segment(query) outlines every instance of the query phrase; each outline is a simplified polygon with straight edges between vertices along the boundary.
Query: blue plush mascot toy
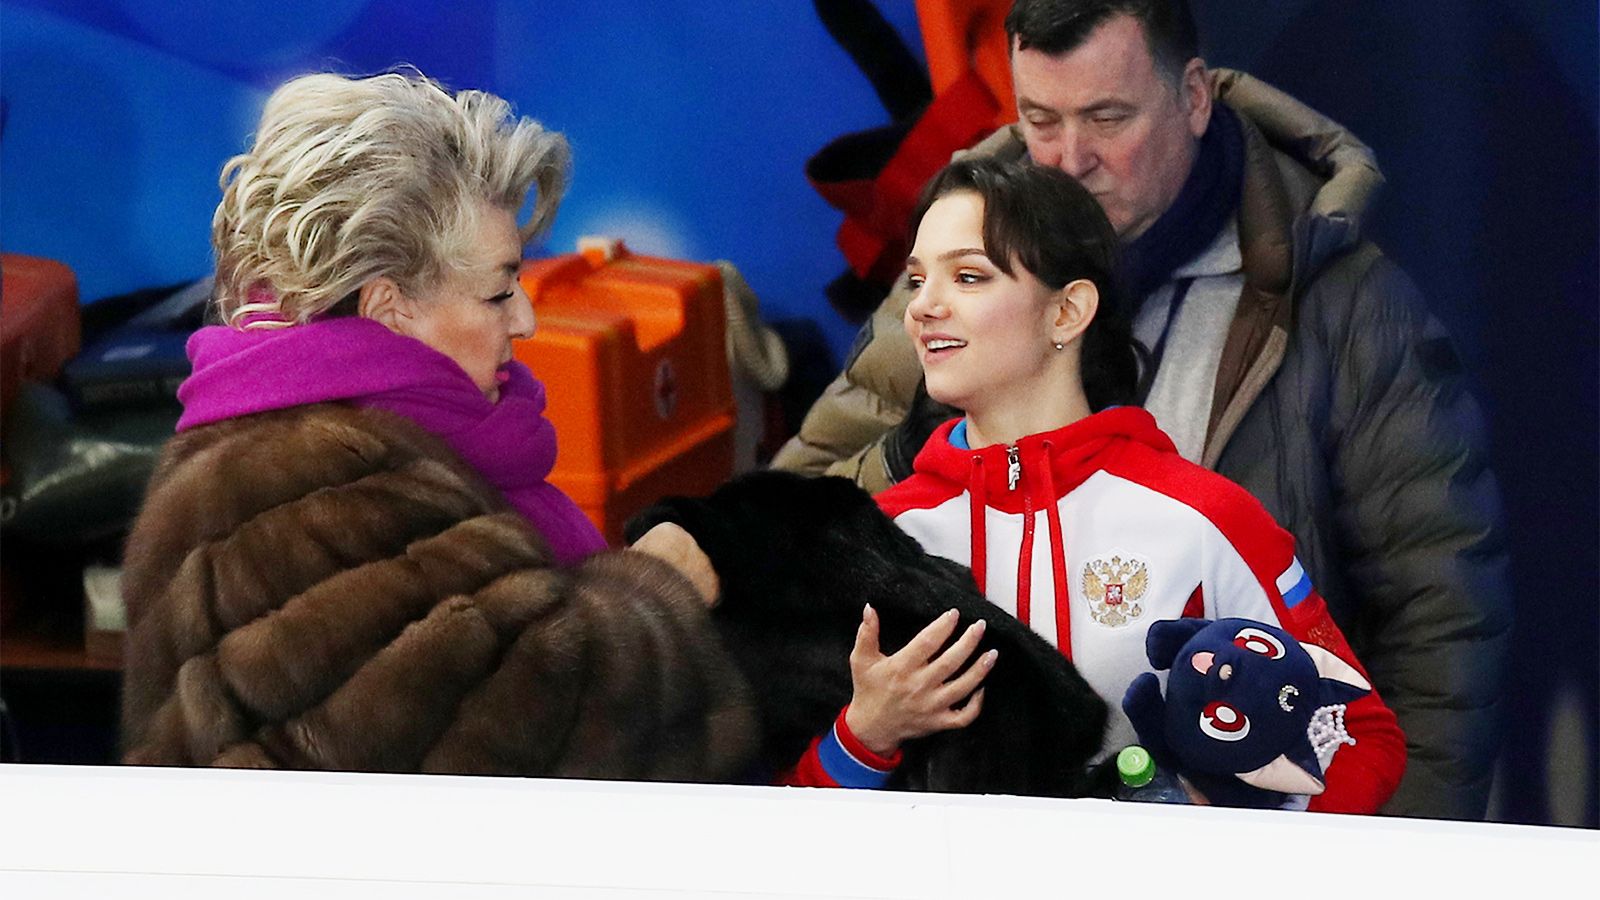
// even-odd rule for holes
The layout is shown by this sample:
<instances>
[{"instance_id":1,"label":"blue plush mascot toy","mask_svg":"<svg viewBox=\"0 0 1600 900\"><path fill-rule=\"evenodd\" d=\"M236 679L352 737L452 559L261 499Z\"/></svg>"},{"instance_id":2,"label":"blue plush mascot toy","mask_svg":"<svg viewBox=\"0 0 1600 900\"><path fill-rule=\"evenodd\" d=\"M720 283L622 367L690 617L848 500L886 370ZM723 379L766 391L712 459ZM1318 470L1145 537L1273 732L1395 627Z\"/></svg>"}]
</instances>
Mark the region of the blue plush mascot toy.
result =
<instances>
[{"instance_id":1,"label":"blue plush mascot toy","mask_svg":"<svg viewBox=\"0 0 1600 900\"><path fill-rule=\"evenodd\" d=\"M1153 623L1146 634L1146 653L1154 669L1169 670L1164 697L1158 676L1147 672L1132 681L1122 704L1142 743L1158 765L1179 774L1212 805L1270 808L1284 806L1290 795L1316 795L1324 789L1324 767L1339 744L1354 742L1343 729L1343 705L1368 693L1372 687L1358 671L1322 647L1303 644L1278 627L1242 618L1211 620L1189 618Z\"/></svg>"}]
</instances>

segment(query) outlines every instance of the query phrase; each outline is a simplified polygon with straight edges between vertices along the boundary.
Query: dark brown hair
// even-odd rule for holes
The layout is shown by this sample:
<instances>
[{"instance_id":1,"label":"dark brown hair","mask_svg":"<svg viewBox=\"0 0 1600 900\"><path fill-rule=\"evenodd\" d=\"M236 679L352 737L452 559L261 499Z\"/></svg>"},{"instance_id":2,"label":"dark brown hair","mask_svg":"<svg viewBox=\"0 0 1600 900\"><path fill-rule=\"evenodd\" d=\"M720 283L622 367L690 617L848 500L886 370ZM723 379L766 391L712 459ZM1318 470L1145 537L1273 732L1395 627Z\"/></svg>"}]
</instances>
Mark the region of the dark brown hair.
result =
<instances>
[{"instance_id":1,"label":"dark brown hair","mask_svg":"<svg viewBox=\"0 0 1600 900\"><path fill-rule=\"evenodd\" d=\"M1016 0L1004 21L1010 46L1037 51L1053 56L1075 50L1100 26L1115 16L1126 15L1135 19L1142 27L1150 53L1158 68L1174 79L1180 78L1188 61L1199 55L1197 28L1186 0Z\"/></svg>"}]
</instances>

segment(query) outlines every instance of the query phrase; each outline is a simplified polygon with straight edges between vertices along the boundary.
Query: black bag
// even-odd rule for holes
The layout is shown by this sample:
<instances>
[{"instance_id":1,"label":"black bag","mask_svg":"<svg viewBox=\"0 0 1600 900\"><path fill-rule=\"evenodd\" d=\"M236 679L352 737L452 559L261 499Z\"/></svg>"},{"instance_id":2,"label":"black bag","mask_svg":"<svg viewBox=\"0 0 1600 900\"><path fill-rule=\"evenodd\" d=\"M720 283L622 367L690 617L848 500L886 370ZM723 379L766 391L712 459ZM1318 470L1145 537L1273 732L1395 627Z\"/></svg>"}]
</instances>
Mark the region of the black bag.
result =
<instances>
[{"instance_id":1,"label":"black bag","mask_svg":"<svg viewBox=\"0 0 1600 900\"><path fill-rule=\"evenodd\" d=\"M176 403L123 407L76 412L64 393L49 385L24 384L6 417L4 445L0 449L9 473L0 500L0 527L5 533L48 544L82 545L124 533L140 508L145 488L163 444L173 435L180 411Z\"/></svg>"}]
</instances>

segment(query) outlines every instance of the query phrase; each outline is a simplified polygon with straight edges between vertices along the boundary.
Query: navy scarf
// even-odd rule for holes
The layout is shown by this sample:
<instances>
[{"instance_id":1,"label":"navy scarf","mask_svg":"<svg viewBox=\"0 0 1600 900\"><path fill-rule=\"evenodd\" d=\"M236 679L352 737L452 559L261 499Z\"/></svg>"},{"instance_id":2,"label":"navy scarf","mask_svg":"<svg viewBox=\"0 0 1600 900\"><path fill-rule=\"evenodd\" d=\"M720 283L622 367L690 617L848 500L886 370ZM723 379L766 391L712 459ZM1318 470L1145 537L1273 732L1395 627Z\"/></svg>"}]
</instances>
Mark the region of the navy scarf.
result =
<instances>
[{"instance_id":1,"label":"navy scarf","mask_svg":"<svg viewBox=\"0 0 1600 900\"><path fill-rule=\"evenodd\" d=\"M1244 160L1244 136L1237 114L1222 103L1214 103L1209 127L1201 139L1193 167L1172 206L1141 235L1121 249L1121 266L1124 284L1129 291L1134 313L1148 295L1169 279L1171 273L1207 248L1237 209L1242 187Z\"/></svg>"}]
</instances>

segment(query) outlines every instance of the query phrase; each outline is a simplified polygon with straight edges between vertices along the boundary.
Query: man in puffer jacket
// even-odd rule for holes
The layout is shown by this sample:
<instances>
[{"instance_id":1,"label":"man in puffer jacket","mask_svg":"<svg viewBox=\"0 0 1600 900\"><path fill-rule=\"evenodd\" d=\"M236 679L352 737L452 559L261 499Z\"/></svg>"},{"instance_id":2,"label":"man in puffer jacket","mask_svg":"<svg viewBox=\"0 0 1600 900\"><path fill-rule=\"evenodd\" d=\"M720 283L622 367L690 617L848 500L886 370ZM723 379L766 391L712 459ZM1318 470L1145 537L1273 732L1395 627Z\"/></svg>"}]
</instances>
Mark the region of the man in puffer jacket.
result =
<instances>
[{"instance_id":1,"label":"man in puffer jacket","mask_svg":"<svg viewBox=\"0 0 1600 900\"><path fill-rule=\"evenodd\" d=\"M1122 239L1136 335L1150 350L1154 373L1145 404L1185 457L1214 469L1250 490L1295 538L1300 557L1407 734L1409 765L1388 813L1458 818L1483 816L1496 753L1500 692L1511 617L1499 492L1487 463L1483 422L1448 337L1404 274L1360 233L1361 219L1382 179L1370 150L1340 126L1271 87L1240 73L1205 69L1187 5L1178 0L1018 0L1007 20L1020 122L997 133L972 152L1020 156L1067 171L1095 193ZM773 464L794 471L846 475L876 493L903 477L932 426L948 417L919 391L920 370L901 323L911 292L900 284L867 323L847 365Z\"/></svg>"}]
</instances>

